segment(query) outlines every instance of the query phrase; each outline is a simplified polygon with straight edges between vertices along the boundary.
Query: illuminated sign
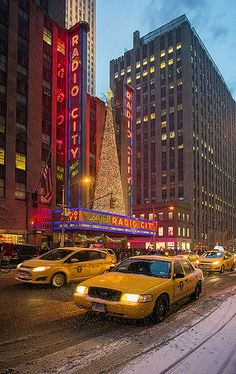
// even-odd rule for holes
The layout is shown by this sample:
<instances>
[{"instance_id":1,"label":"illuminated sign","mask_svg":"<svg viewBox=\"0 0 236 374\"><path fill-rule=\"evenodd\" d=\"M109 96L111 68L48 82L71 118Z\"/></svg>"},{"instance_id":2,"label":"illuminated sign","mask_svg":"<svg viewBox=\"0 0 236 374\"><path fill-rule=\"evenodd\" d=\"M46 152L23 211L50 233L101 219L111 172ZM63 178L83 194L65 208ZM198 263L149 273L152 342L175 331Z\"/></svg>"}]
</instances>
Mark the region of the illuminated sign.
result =
<instances>
[{"instance_id":1,"label":"illuminated sign","mask_svg":"<svg viewBox=\"0 0 236 374\"><path fill-rule=\"evenodd\" d=\"M129 85L125 84L124 87L124 114L126 118L127 136L128 141L127 152L127 179L129 195L129 199L130 209L132 208L132 100L133 90Z\"/></svg>"},{"instance_id":2,"label":"illuminated sign","mask_svg":"<svg viewBox=\"0 0 236 374\"><path fill-rule=\"evenodd\" d=\"M74 171L73 178L79 171L79 151L80 129L80 109L81 111L80 102L80 83L81 79L80 75L81 73L80 58L80 42L79 27L70 35L70 45L69 68L69 97L70 95L69 104L69 111L70 133L70 165L74 170L73 165L77 163L76 172Z\"/></svg>"},{"instance_id":3,"label":"illuminated sign","mask_svg":"<svg viewBox=\"0 0 236 374\"><path fill-rule=\"evenodd\" d=\"M131 217L116 215L104 212L86 210L84 209L74 209L70 211L69 216L65 218L64 224L66 229L82 229L107 231L111 232L124 233L136 235L142 235L149 236L153 235L156 231L156 223L152 221L138 219ZM54 211L54 230L61 230L61 211Z\"/></svg>"},{"instance_id":4,"label":"illuminated sign","mask_svg":"<svg viewBox=\"0 0 236 374\"><path fill-rule=\"evenodd\" d=\"M63 184L65 184L65 167L67 151L66 150L67 145L65 140L67 131L67 98L66 94L67 80L67 63L65 53L61 53L61 49L58 48L54 51L53 60L55 63L54 68L53 68L56 73L56 86L57 84L56 93L56 115L53 120L53 123L55 123L56 129L56 177L57 191L61 189ZM67 38L65 32L64 36L64 40L57 38L57 48L60 42L64 47L65 51L67 47ZM56 194L56 204L61 203L61 194Z\"/></svg>"}]
</instances>

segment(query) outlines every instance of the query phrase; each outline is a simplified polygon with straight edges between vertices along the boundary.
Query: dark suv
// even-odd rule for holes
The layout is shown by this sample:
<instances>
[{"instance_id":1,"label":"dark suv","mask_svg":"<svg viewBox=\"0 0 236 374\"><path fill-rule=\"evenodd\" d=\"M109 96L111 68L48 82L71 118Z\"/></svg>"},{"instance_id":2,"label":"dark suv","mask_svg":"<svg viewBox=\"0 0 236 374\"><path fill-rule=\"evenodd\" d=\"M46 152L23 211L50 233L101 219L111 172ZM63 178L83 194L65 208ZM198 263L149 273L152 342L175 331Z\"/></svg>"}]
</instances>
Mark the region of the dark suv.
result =
<instances>
[{"instance_id":1,"label":"dark suv","mask_svg":"<svg viewBox=\"0 0 236 374\"><path fill-rule=\"evenodd\" d=\"M13 256L11 260L12 263L17 264L22 262L33 258L39 256L39 247L29 244L14 244L13 249Z\"/></svg>"}]
</instances>

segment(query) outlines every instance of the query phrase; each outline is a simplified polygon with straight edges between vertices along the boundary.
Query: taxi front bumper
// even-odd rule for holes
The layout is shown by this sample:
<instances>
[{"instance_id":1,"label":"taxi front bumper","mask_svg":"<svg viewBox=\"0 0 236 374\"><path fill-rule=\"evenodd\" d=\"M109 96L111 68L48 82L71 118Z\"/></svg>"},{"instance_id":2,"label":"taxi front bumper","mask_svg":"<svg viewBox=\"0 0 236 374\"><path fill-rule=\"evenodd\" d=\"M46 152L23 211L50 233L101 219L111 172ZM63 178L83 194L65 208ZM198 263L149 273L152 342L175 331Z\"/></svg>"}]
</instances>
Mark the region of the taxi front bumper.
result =
<instances>
[{"instance_id":1,"label":"taxi front bumper","mask_svg":"<svg viewBox=\"0 0 236 374\"><path fill-rule=\"evenodd\" d=\"M35 272L27 270L22 268L22 269L17 270L16 280L21 282L25 282L35 284L49 284L51 280L51 278L47 271L37 272Z\"/></svg>"},{"instance_id":2,"label":"taxi front bumper","mask_svg":"<svg viewBox=\"0 0 236 374\"><path fill-rule=\"evenodd\" d=\"M137 301L136 303L117 301L119 302L105 300L103 299L93 298L87 295L83 295L75 293L73 297L75 303L79 308L83 308L88 310L102 312L93 306L99 305L104 306L103 312L107 314L120 317L134 319L140 319L145 318L152 314L154 307L154 302L138 303Z\"/></svg>"}]
</instances>

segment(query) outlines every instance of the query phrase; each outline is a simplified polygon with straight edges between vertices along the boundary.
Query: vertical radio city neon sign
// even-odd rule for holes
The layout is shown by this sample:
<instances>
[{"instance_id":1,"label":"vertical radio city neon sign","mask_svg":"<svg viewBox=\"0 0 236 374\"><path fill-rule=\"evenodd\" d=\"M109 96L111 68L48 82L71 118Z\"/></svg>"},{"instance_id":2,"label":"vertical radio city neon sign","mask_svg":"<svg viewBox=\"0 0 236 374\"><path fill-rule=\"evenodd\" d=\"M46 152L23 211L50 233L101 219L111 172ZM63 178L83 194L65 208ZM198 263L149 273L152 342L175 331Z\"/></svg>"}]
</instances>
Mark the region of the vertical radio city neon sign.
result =
<instances>
[{"instance_id":1,"label":"vertical radio city neon sign","mask_svg":"<svg viewBox=\"0 0 236 374\"><path fill-rule=\"evenodd\" d=\"M124 89L124 113L126 118L127 136L128 143L127 150L127 179L129 195L130 211L131 214L132 205L132 97L133 91L131 87L125 84Z\"/></svg>"},{"instance_id":2,"label":"vertical radio city neon sign","mask_svg":"<svg viewBox=\"0 0 236 374\"><path fill-rule=\"evenodd\" d=\"M73 28L71 33L69 37L69 43L70 47L69 54L69 161L70 159L69 168L69 184L71 184L73 179L77 176L79 179L80 167L80 158L81 152L80 148L81 128L81 68L80 51L81 47L80 32L80 27L76 27L78 28ZM72 186L73 193L78 194L79 189L77 185L76 191ZM70 194L72 196L72 190ZM79 194L78 198L79 201Z\"/></svg>"}]
</instances>

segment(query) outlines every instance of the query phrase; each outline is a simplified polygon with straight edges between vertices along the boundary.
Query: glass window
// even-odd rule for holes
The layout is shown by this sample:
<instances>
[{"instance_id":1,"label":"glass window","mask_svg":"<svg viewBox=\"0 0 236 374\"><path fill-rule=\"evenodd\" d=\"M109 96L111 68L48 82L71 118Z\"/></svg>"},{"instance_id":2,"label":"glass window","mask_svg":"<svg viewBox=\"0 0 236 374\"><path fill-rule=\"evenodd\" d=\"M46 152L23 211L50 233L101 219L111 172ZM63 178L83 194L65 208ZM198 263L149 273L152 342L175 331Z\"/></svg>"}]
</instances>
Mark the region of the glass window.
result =
<instances>
[{"instance_id":1,"label":"glass window","mask_svg":"<svg viewBox=\"0 0 236 374\"><path fill-rule=\"evenodd\" d=\"M173 219L173 212L168 212L168 217L169 219Z\"/></svg>"},{"instance_id":2,"label":"glass window","mask_svg":"<svg viewBox=\"0 0 236 374\"><path fill-rule=\"evenodd\" d=\"M52 35L50 31L46 28L44 26L43 35L43 39L47 44L51 45L52 43Z\"/></svg>"},{"instance_id":3,"label":"glass window","mask_svg":"<svg viewBox=\"0 0 236 374\"><path fill-rule=\"evenodd\" d=\"M57 50L58 51L64 55L65 55L65 45L64 41L59 38L58 37Z\"/></svg>"},{"instance_id":4,"label":"glass window","mask_svg":"<svg viewBox=\"0 0 236 374\"><path fill-rule=\"evenodd\" d=\"M168 227L168 236L173 236L174 234L173 227Z\"/></svg>"},{"instance_id":5,"label":"glass window","mask_svg":"<svg viewBox=\"0 0 236 374\"><path fill-rule=\"evenodd\" d=\"M4 148L0 147L0 165L4 165L5 161L5 152Z\"/></svg>"},{"instance_id":6,"label":"glass window","mask_svg":"<svg viewBox=\"0 0 236 374\"><path fill-rule=\"evenodd\" d=\"M23 183L16 183L15 186L16 186L15 193L15 197L16 199L20 199L24 200L25 198L26 189L26 185Z\"/></svg>"},{"instance_id":7,"label":"glass window","mask_svg":"<svg viewBox=\"0 0 236 374\"><path fill-rule=\"evenodd\" d=\"M163 221L164 217L164 213L163 212L159 212L158 215L158 219Z\"/></svg>"},{"instance_id":8,"label":"glass window","mask_svg":"<svg viewBox=\"0 0 236 374\"><path fill-rule=\"evenodd\" d=\"M73 251L64 249L55 249L41 256L40 255L40 259L47 260L60 260L64 258L70 254L74 252Z\"/></svg>"},{"instance_id":9,"label":"glass window","mask_svg":"<svg viewBox=\"0 0 236 374\"><path fill-rule=\"evenodd\" d=\"M179 274L183 273L183 270L179 262L180 261L175 261L174 264L174 274Z\"/></svg>"},{"instance_id":10,"label":"glass window","mask_svg":"<svg viewBox=\"0 0 236 374\"><path fill-rule=\"evenodd\" d=\"M104 259L106 258L106 254L104 252L100 251L91 251L93 250L89 251L91 250L87 251L89 254L89 260L91 261L95 260Z\"/></svg>"},{"instance_id":11,"label":"glass window","mask_svg":"<svg viewBox=\"0 0 236 374\"><path fill-rule=\"evenodd\" d=\"M194 272L194 269L192 265L187 261L181 261L181 265L183 266L185 274L188 274L192 272L193 270Z\"/></svg>"},{"instance_id":12,"label":"glass window","mask_svg":"<svg viewBox=\"0 0 236 374\"><path fill-rule=\"evenodd\" d=\"M26 170L26 156L24 154L16 153L16 167L17 169Z\"/></svg>"},{"instance_id":13,"label":"glass window","mask_svg":"<svg viewBox=\"0 0 236 374\"><path fill-rule=\"evenodd\" d=\"M163 236L163 227L158 227L158 236Z\"/></svg>"}]
</instances>

